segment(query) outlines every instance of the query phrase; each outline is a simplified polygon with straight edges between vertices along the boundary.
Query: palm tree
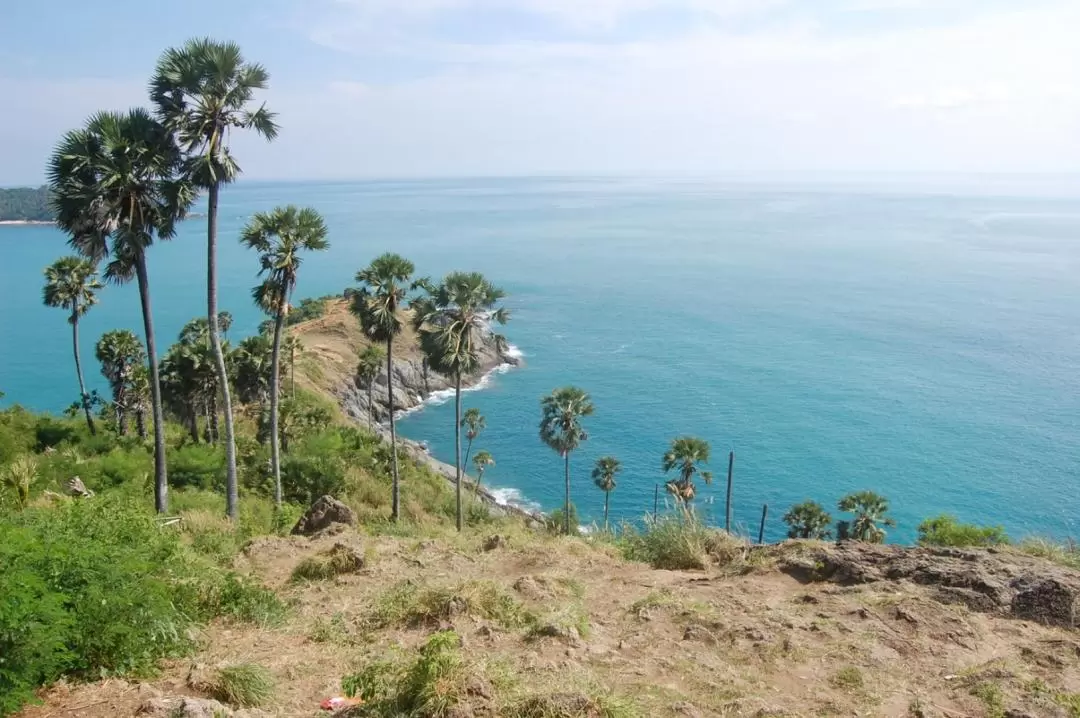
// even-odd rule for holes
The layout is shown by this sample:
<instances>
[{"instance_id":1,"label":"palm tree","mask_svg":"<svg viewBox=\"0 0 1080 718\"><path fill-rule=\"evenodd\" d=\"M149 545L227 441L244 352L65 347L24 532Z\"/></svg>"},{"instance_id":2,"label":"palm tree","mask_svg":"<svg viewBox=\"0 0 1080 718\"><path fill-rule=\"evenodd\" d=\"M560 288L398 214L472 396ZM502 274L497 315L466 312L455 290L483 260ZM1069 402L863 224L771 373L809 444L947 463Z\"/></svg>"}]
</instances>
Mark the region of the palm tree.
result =
<instances>
[{"instance_id":1,"label":"palm tree","mask_svg":"<svg viewBox=\"0 0 1080 718\"><path fill-rule=\"evenodd\" d=\"M96 434L95 426L92 418L90 396L87 392L82 370L79 343L78 322L97 301L96 291L103 287L98 278L95 263L79 257L69 256L58 260L45 269L44 302L46 306L65 309L69 312L68 321L71 325L75 365L80 391L81 403L91 436Z\"/></svg>"},{"instance_id":2,"label":"palm tree","mask_svg":"<svg viewBox=\"0 0 1080 718\"><path fill-rule=\"evenodd\" d=\"M295 371L297 355L303 353L304 349L303 342L295 335L291 334L283 339L283 346L285 353L288 357L288 369L290 380L290 394L291 398L295 398L296 394L296 376Z\"/></svg>"},{"instance_id":3,"label":"palm tree","mask_svg":"<svg viewBox=\"0 0 1080 718\"><path fill-rule=\"evenodd\" d=\"M264 405L268 403L271 381L272 342L270 338L261 334L241 340L236 350L232 352L231 361L233 367L234 381L239 401L245 404L255 404Z\"/></svg>"},{"instance_id":4,"label":"palm tree","mask_svg":"<svg viewBox=\"0 0 1080 718\"><path fill-rule=\"evenodd\" d=\"M477 471L477 480L474 489L474 495L478 493L481 485L483 474L488 467L495 465L495 461L491 454L485 450L479 450L473 457L473 463Z\"/></svg>"},{"instance_id":5,"label":"palm tree","mask_svg":"<svg viewBox=\"0 0 1080 718\"><path fill-rule=\"evenodd\" d=\"M280 390L280 355L282 332L304 251L320 251L329 248L325 223L319 213L310 208L300 209L292 205L277 208L268 213L256 213L241 234L241 243L260 253L260 276L266 279L252 290L255 302L275 319L271 365L270 411L271 465L275 489L275 505L280 508L282 497L280 462L280 435L278 429Z\"/></svg>"},{"instance_id":6,"label":"palm tree","mask_svg":"<svg viewBox=\"0 0 1080 718\"><path fill-rule=\"evenodd\" d=\"M564 460L565 488L564 513L564 531L568 536L570 532L571 495L569 454L587 439L587 434L581 423L581 419L594 414L594 407L588 394L580 388L570 386L555 390L541 401L542 417L539 428L540 437L542 441L562 456Z\"/></svg>"},{"instance_id":7,"label":"palm tree","mask_svg":"<svg viewBox=\"0 0 1080 718\"><path fill-rule=\"evenodd\" d=\"M136 369L145 365L146 353L137 336L129 330L113 330L102 335L95 347L95 355L101 366L101 372L110 385L115 410L118 434L122 436L126 435L128 410L136 405L132 400L134 376Z\"/></svg>"},{"instance_id":8,"label":"palm tree","mask_svg":"<svg viewBox=\"0 0 1080 718\"><path fill-rule=\"evenodd\" d=\"M4 470L2 475L3 485L7 487L14 493L16 502L21 511L29 505L30 491L38 476L37 469L37 460L32 454L25 454L14 459Z\"/></svg>"},{"instance_id":9,"label":"palm tree","mask_svg":"<svg viewBox=\"0 0 1080 718\"><path fill-rule=\"evenodd\" d=\"M468 464L472 446L474 441L486 428L486 419L480 412L478 408L473 407L465 411L460 423L462 427L466 429L466 437L468 442L463 465L467 466Z\"/></svg>"},{"instance_id":10,"label":"palm tree","mask_svg":"<svg viewBox=\"0 0 1080 718\"><path fill-rule=\"evenodd\" d=\"M838 507L840 511L856 514L852 522L839 522L838 537L841 541L847 539L871 543L882 543L886 535L885 530L878 526L879 523L891 527L896 525L895 521L886 515L890 511L887 499L871 491L861 491L844 496L839 502Z\"/></svg>"},{"instance_id":11,"label":"palm tree","mask_svg":"<svg viewBox=\"0 0 1080 718\"><path fill-rule=\"evenodd\" d=\"M360 355L357 370L357 380L360 386L367 391L369 415L369 426L375 427L373 391L374 384L382 367L384 353L380 347L374 344L369 344Z\"/></svg>"},{"instance_id":12,"label":"palm tree","mask_svg":"<svg viewBox=\"0 0 1080 718\"><path fill-rule=\"evenodd\" d=\"M411 277L415 269L411 262L397 254L387 253L378 257L366 268L359 271L355 280L361 284L360 288L352 292L352 310L358 317L365 336L371 341L385 342L389 422L391 439L392 497L392 520L397 521L400 517L400 488L397 458L392 376L393 366L393 339L401 333L403 326L399 313L407 293Z\"/></svg>"},{"instance_id":13,"label":"palm tree","mask_svg":"<svg viewBox=\"0 0 1080 718\"><path fill-rule=\"evenodd\" d=\"M592 477L596 486L605 493L604 514L605 531L609 526L609 505L610 493L617 487L616 475L621 469L621 463L614 457L606 456L598 459L592 473Z\"/></svg>"},{"instance_id":14,"label":"palm tree","mask_svg":"<svg viewBox=\"0 0 1080 718\"><path fill-rule=\"evenodd\" d=\"M506 294L478 273L450 273L438 286L428 286L427 294L413 303L415 325L419 330L421 347L432 369L441 374L453 377L455 392L455 453L457 530L463 530L461 429L466 424L462 418L461 403L462 378L478 371L480 367L479 351L484 340L493 336L497 346L503 347L506 343L502 335L491 335L490 323L504 324L509 318L509 312L497 304Z\"/></svg>"},{"instance_id":15,"label":"palm tree","mask_svg":"<svg viewBox=\"0 0 1080 718\"><path fill-rule=\"evenodd\" d=\"M663 455L662 468L665 473L678 469L678 477L666 483L667 492L674 496L688 515L692 512L692 502L696 496L695 474L699 474L707 485L713 480L711 472L701 470L699 464L709 463L710 447L708 443L700 438L685 436L673 440L670 449Z\"/></svg>"},{"instance_id":16,"label":"palm tree","mask_svg":"<svg viewBox=\"0 0 1080 718\"><path fill-rule=\"evenodd\" d=\"M135 277L138 283L149 365L154 419L155 453L155 505L158 512L167 512L167 476L165 432L146 257L146 252L156 238L166 240L174 236L176 222L184 217L194 198L190 184L176 177L181 157L170 132L142 108L123 113L100 113L90 118L85 127L65 134L49 162L50 197L59 227L72 235L71 244L83 255L96 262L111 256L104 275L107 282L124 283Z\"/></svg>"},{"instance_id":17,"label":"palm tree","mask_svg":"<svg viewBox=\"0 0 1080 718\"><path fill-rule=\"evenodd\" d=\"M791 507L783 517L783 521L789 526L788 537L806 539L826 539L830 537L831 533L830 527L832 522L832 517L819 503L808 500Z\"/></svg>"},{"instance_id":18,"label":"palm tree","mask_svg":"<svg viewBox=\"0 0 1080 718\"><path fill-rule=\"evenodd\" d=\"M145 363L140 363L132 372L130 384L130 395L128 400L129 406L135 415L136 428L139 438L144 440L147 436L146 421L146 408L150 403L150 395L149 372Z\"/></svg>"},{"instance_id":19,"label":"palm tree","mask_svg":"<svg viewBox=\"0 0 1080 718\"><path fill-rule=\"evenodd\" d=\"M279 132L273 115L265 106L253 107L254 92L268 88L269 74L262 66L244 61L239 45L204 38L190 40L181 48L169 48L160 58L150 85L150 93L160 118L176 135L186 156L185 173L196 186L208 190L207 261L207 314L210 327L210 340L223 401L226 440L227 488L227 515L234 520L238 518L238 492L234 427L227 369L218 329L216 249L220 186L234 181L241 171L231 154L228 142L233 130L253 130L270 142Z\"/></svg>"}]
</instances>

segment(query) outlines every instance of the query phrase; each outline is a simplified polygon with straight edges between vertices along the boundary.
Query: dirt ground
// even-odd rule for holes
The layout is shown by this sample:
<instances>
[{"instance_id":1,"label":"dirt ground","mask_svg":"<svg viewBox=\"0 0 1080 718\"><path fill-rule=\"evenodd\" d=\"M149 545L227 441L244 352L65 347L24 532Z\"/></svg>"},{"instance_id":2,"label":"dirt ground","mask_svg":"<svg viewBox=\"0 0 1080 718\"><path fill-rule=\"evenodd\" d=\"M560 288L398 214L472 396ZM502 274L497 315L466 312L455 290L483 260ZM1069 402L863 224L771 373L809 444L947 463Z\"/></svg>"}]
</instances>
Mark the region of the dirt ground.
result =
<instances>
[{"instance_id":1,"label":"dirt ground","mask_svg":"<svg viewBox=\"0 0 1080 718\"><path fill-rule=\"evenodd\" d=\"M640 716L1080 716L1080 634L936 601L928 587L893 581L851 586L801 582L768 563L696 571L661 571L623 561L610 547L590 545L587 540L511 535L501 546L485 552L483 533L432 539L370 537L351 532L331 539L273 538L256 540L235 565L275 589L292 608L286 625L269 630L218 623L206 628L202 650L190 659L167 664L157 678L141 684L112 680L90 685L60 685L44 694L45 705L26 709L21 718L101 718L133 715L148 696L199 695L188 675L230 663L258 662L272 671L277 685L272 716L316 716L322 700L341 693L340 679L376 657L417 646L436 629L452 627L462 635L465 655L514 674L526 686L601 690L630 699ZM359 573L316 582L293 583L289 576L300 561L330 547L342 541L362 551L367 566ZM435 622L381 621L403 589L445 588L461 605ZM469 610L468 595L479 590L499 593L556 628L538 636Z\"/></svg>"}]
</instances>

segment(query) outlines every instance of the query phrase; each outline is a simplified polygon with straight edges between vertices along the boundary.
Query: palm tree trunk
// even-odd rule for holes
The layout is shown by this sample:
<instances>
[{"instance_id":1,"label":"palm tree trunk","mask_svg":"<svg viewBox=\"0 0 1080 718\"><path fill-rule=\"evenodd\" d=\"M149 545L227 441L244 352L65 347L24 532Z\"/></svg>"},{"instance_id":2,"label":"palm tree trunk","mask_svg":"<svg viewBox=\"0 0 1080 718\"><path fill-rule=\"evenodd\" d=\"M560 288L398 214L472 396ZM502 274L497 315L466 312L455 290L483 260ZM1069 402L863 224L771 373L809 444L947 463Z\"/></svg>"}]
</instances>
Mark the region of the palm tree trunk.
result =
<instances>
[{"instance_id":1,"label":"palm tree trunk","mask_svg":"<svg viewBox=\"0 0 1080 718\"><path fill-rule=\"evenodd\" d=\"M387 340L387 379L389 422L391 441L392 493L392 521L398 521L400 517L400 490L396 444L396 434L392 380L392 337Z\"/></svg>"},{"instance_id":2,"label":"palm tree trunk","mask_svg":"<svg viewBox=\"0 0 1080 718\"><path fill-rule=\"evenodd\" d=\"M467 474L468 461L470 456L473 439L469 437L466 451L464 460L462 462L463 471ZM459 415L458 420L459 428L461 423L461 418Z\"/></svg>"},{"instance_id":3,"label":"palm tree trunk","mask_svg":"<svg viewBox=\"0 0 1080 718\"><path fill-rule=\"evenodd\" d=\"M198 416L194 408L192 406L188 411L189 434L194 443L200 443L200 438L198 426Z\"/></svg>"},{"instance_id":4,"label":"palm tree trunk","mask_svg":"<svg viewBox=\"0 0 1080 718\"><path fill-rule=\"evenodd\" d=\"M145 409L140 405L135 411L135 418L137 430L140 439L144 439L147 437L147 433L145 419Z\"/></svg>"},{"instance_id":5,"label":"palm tree trunk","mask_svg":"<svg viewBox=\"0 0 1080 718\"><path fill-rule=\"evenodd\" d=\"M609 509L610 491L605 491L604 517L605 531L609 530Z\"/></svg>"},{"instance_id":6,"label":"palm tree trunk","mask_svg":"<svg viewBox=\"0 0 1080 718\"><path fill-rule=\"evenodd\" d=\"M207 279L209 335L222 395L225 430L227 477L226 481L226 506L228 518L238 520L238 492L234 426L228 376L218 328L216 254L219 184L215 183L210 186L208 194L208 263Z\"/></svg>"},{"instance_id":7,"label":"palm tree trunk","mask_svg":"<svg viewBox=\"0 0 1080 718\"><path fill-rule=\"evenodd\" d=\"M295 399L296 391L295 363L296 355L296 349L295 344L291 347L290 362L290 382L291 386L290 388L291 398Z\"/></svg>"},{"instance_id":8,"label":"palm tree trunk","mask_svg":"<svg viewBox=\"0 0 1080 718\"><path fill-rule=\"evenodd\" d=\"M474 496L476 496L479 492L483 474L485 469L482 466L478 471L478 475L476 483L474 486Z\"/></svg>"},{"instance_id":9,"label":"palm tree trunk","mask_svg":"<svg viewBox=\"0 0 1080 718\"><path fill-rule=\"evenodd\" d=\"M279 307L275 317L273 344L271 362L270 418L271 451L271 467L274 484L274 494L275 506L280 509L282 501L282 491L280 465L280 443L278 419L279 415L280 381L279 363L280 359L280 345L282 329L284 322L284 315Z\"/></svg>"},{"instance_id":10,"label":"palm tree trunk","mask_svg":"<svg viewBox=\"0 0 1080 718\"><path fill-rule=\"evenodd\" d=\"M208 396L207 408L209 419L209 443L214 444L220 439L219 422L216 391Z\"/></svg>"},{"instance_id":11,"label":"palm tree trunk","mask_svg":"<svg viewBox=\"0 0 1080 718\"><path fill-rule=\"evenodd\" d=\"M73 342L74 358L80 390L81 401L88 426L89 431L92 436L96 435L96 429L92 418L90 404L90 397L86 390L81 364L78 328L78 306L77 299L73 306L71 320L73 336Z\"/></svg>"},{"instance_id":12,"label":"palm tree trunk","mask_svg":"<svg viewBox=\"0 0 1080 718\"><path fill-rule=\"evenodd\" d=\"M140 251L136 258L136 270L142 311L150 377L151 400L153 409L155 457L155 508L158 513L166 513L168 509L168 491L165 434L165 428L159 371L152 315L149 285L145 254Z\"/></svg>"},{"instance_id":13,"label":"palm tree trunk","mask_svg":"<svg viewBox=\"0 0 1080 718\"><path fill-rule=\"evenodd\" d=\"M570 493L571 489L570 482L569 455L569 451L564 451L565 475L565 490L564 513L564 534L570 535Z\"/></svg>"},{"instance_id":14,"label":"palm tree trunk","mask_svg":"<svg viewBox=\"0 0 1080 718\"><path fill-rule=\"evenodd\" d=\"M455 445L456 491L456 517L457 529L460 533L463 529L462 484L461 439L461 377L460 371L455 373Z\"/></svg>"}]
</instances>

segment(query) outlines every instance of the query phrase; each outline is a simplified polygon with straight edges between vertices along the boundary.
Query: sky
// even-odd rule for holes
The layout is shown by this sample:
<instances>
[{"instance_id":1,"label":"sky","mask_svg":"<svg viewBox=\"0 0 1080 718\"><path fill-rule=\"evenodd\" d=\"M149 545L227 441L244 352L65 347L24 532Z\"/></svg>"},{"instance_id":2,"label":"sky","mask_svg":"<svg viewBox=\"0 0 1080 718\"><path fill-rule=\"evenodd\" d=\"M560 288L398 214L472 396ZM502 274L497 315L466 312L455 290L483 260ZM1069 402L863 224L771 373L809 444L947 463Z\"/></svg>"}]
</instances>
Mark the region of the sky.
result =
<instances>
[{"instance_id":1,"label":"sky","mask_svg":"<svg viewBox=\"0 0 1080 718\"><path fill-rule=\"evenodd\" d=\"M0 186L41 182L47 155L61 134L95 111L146 104L146 84L161 50L198 35L233 40L271 72L271 88L261 97L278 113L283 132L274 144L237 136L234 149L248 178L289 179L556 174L682 174L705 175L867 172L1055 173L1080 171L1080 0L193 0L153 3L142 0L33 0L5 4L0 42Z\"/></svg>"}]
</instances>

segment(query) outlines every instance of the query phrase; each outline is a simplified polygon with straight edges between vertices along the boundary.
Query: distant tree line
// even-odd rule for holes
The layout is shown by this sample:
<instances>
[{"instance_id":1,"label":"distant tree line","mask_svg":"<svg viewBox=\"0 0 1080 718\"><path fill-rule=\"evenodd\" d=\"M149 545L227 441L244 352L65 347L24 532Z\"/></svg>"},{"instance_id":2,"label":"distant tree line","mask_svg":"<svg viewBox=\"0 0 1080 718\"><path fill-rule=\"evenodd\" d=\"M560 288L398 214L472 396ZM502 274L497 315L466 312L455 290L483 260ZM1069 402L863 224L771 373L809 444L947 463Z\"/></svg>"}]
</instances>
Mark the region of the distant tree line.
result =
<instances>
[{"instance_id":1,"label":"distant tree line","mask_svg":"<svg viewBox=\"0 0 1080 718\"><path fill-rule=\"evenodd\" d=\"M0 221L52 221L54 216L49 204L49 192L46 186L35 188L26 187L18 188L0 189Z\"/></svg>"}]
</instances>

